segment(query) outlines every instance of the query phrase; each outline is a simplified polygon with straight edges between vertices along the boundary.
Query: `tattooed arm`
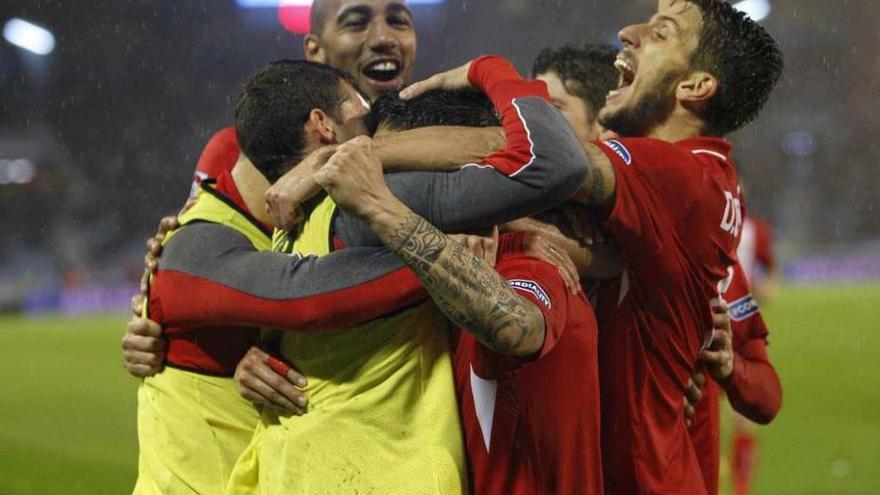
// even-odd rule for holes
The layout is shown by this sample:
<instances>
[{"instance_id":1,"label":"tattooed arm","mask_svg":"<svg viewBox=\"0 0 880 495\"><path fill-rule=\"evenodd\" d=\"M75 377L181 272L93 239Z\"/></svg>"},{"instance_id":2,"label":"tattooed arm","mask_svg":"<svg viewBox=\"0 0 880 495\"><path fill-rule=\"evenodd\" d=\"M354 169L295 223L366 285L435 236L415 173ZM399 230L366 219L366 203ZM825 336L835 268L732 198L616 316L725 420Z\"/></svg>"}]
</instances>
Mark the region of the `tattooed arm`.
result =
<instances>
[{"instance_id":1,"label":"tattooed arm","mask_svg":"<svg viewBox=\"0 0 880 495\"><path fill-rule=\"evenodd\" d=\"M335 155L315 174L315 179L331 196L337 205L368 224L385 246L396 254L414 271L438 306L453 322L471 333L488 348L499 353L521 356L532 355L540 350L544 341L544 317L540 310L530 301L516 294L502 277L480 258L449 238L423 218L414 213L391 193L383 178L381 164L374 154L369 138L357 138L340 146Z\"/></svg>"},{"instance_id":2,"label":"tattooed arm","mask_svg":"<svg viewBox=\"0 0 880 495\"><path fill-rule=\"evenodd\" d=\"M604 206L612 204L615 191L615 175L612 163L602 150L596 144L590 143L583 146L588 159L586 163L587 173L585 178L577 192L572 196L571 200L586 206Z\"/></svg>"},{"instance_id":3,"label":"tattooed arm","mask_svg":"<svg viewBox=\"0 0 880 495\"><path fill-rule=\"evenodd\" d=\"M460 244L451 240L446 235L398 201L389 201L366 220L386 246L395 253L415 272L438 307L456 324L472 334L489 349L499 353L521 356L531 355L539 351L544 341L544 318L539 309L531 302L515 293L501 276L480 258Z\"/></svg>"}]
</instances>

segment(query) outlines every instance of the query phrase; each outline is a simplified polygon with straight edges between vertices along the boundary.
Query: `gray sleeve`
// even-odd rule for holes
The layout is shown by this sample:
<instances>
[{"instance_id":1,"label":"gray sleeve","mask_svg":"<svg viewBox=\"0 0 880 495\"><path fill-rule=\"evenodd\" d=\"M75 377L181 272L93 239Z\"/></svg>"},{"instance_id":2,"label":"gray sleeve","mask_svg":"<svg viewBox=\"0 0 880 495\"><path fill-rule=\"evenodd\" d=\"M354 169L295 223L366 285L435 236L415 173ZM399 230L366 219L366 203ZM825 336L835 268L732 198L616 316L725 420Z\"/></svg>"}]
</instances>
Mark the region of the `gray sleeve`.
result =
<instances>
[{"instance_id":1,"label":"gray sleeve","mask_svg":"<svg viewBox=\"0 0 880 495\"><path fill-rule=\"evenodd\" d=\"M184 227L169 240L160 259L160 269L151 288L151 305L158 301L162 311L162 322L169 325L208 326L217 324L230 325L261 326L302 331L341 328L365 322L419 301L425 297L417 278L395 255L383 248L367 247L344 249L319 258L256 250L245 237L233 229L213 223L194 223Z\"/></svg>"},{"instance_id":2,"label":"gray sleeve","mask_svg":"<svg viewBox=\"0 0 880 495\"><path fill-rule=\"evenodd\" d=\"M522 163L507 176L492 165L469 164L454 172L411 172L387 174L386 180L393 194L416 213L444 232L464 232L489 227L533 214L553 207L565 201L579 188L585 177L587 157L565 118L543 99L538 97L522 97L515 100L530 146L528 155L523 157ZM378 246L382 244L367 225L343 211L339 211L334 222L334 234L348 246Z\"/></svg>"}]
</instances>

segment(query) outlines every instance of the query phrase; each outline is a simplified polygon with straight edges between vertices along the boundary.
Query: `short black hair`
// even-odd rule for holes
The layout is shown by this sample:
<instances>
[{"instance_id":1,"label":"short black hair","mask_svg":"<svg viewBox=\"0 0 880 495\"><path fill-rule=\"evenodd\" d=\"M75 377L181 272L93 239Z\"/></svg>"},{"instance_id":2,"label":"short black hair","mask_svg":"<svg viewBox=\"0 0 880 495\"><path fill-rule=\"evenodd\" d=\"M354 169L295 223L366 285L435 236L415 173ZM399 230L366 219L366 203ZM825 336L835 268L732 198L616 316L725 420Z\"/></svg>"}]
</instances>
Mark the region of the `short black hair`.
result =
<instances>
[{"instance_id":1,"label":"short black hair","mask_svg":"<svg viewBox=\"0 0 880 495\"><path fill-rule=\"evenodd\" d=\"M547 48L541 51L533 64L532 73L533 77L550 72L555 72L563 83L567 92L582 99L587 105L589 110L595 115L604 107L607 94L618 86L619 72L613 67L618 50L611 45L591 42L584 42L576 44L568 44L554 48Z\"/></svg>"},{"instance_id":2,"label":"short black hair","mask_svg":"<svg viewBox=\"0 0 880 495\"><path fill-rule=\"evenodd\" d=\"M264 65L245 83L238 97L235 107L235 124L238 140L243 152L272 184L294 165L301 160L304 154L304 127L313 109L320 109L334 118L338 118L340 104L346 99L341 81L345 81L356 87L350 76L339 70L323 64L304 61L281 60Z\"/></svg>"},{"instance_id":3,"label":"short black hair","mask_svg":"<svg viewBox=\"0 0 880 495\"><path fill-rule=\"evenodd\" d=\"M779 79L783 70L783 56L777 43L762 26L724 0L685 0L695 5L701 10L702 20L699 43L692 57L691 64L693 69L702 70L714 75L718 80L717 94L711 99L701 113L708 134L722 136L738 129L756 118Z\"/></svg>"},{"instance_id":4,"label":"short black hair","mask_svg":"<svg viewBox=\"0 0 880 495\"><path fill-rule=\"evenodd\" d=\"M373 103L368 125L372 133L379 127L394 131L401 131L430 126L458 126L483 127L500 126L500 120L492 104L483 94L467 91L431 90L411 100L401 100L395 92L383 94Z\"/></svg>"}]
</instances>

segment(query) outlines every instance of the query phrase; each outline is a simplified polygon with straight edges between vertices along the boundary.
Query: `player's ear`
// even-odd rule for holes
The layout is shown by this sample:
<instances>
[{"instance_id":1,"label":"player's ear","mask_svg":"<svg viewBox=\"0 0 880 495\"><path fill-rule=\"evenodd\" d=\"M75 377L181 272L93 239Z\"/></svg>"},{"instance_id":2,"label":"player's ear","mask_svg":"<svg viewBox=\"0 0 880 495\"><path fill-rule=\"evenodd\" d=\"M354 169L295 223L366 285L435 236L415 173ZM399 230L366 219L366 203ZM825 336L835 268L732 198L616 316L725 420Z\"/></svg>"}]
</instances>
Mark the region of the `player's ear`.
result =
<instances>
[{"instance_id":1,"label":"player's ear","mask_svg":"<svg viewBox=\"0 0 880 495\"><path fill-rule=\"evenodd\" d=\"M694 71L677 84L676 91L676 99L686 106L701 106L706 104L718 91L718 81L716 77L709 73L704 71Z\"/></svg>"},{"instance_id":2,"label":"player's ear","mask_svg":"<svg viewBox=\"0 0 880 495\"><path fill-rule=\"evenodd\" d=\"M326 55L320 40L315 34L308 34L303 41L303 47L305 59L308 61L320 63L326 63Z\"/></svg>"},{"instance_id":3,"label":"player's ear","mask_svg":"<svg viewBox=\"0 0 880 495\"><path fill-rule=\"evenodd\" d=\"M311 127L314 133L322 145L337 144L337 137L335 129L335 123L330 116L320 109L316 108L311 110L309 116L309 120L307 125Z\"/></svg>"}]
</instances>

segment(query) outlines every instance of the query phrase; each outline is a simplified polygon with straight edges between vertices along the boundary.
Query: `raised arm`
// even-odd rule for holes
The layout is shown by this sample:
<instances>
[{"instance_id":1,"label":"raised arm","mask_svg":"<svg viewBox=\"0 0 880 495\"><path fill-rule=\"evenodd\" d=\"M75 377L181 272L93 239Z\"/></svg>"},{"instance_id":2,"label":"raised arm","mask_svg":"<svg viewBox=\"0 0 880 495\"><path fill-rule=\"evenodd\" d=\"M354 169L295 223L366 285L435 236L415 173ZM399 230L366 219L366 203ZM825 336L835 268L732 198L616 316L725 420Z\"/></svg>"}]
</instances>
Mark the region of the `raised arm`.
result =
<instances>
[{"instance_id":1,"label":"raised arm","mask_svg":"<svg viewBox=\"0 0 880 495\"><path fill-rule=\"evenodd\" d=\"M466 84L484 91L500 113L507 143L505 148L487 158L483 163L466 165L456 172L448 173L413 172L387 175L386 180L393 194L415 213L443 231L465 231L502 223L550 208L564 201L577 189L584 178L586 160L582 149L566 121L550 104L544 82L523 80L506 60L496 57L483 57L456 71ZM343 212L336 219L334 232L349 245L380 245L379 239L355 217Z\"/></svg>"},{"instance_id":2,"label":"raised arm","mask_svg":"<svg viewBox=\"0 0 880 495\"><path fill-rule=\"evenodd\" d=\"M410 171L447 171L456 170L466 163L480 163L487 157L505 147L505 136L503 130L497 127L482 128L458 126L431 126L397 132L386 132L376 136L374 140L374 148L383 165L383 170L387 173Z\"/></svg>"},{"instance_id":3,"label":"raised arm","mask_svg":"<svg viewBox=\"0 0 880 495\"><path fill-rule=\"evenodd\" d=\"M195 223L182 228L166 244L157 273L150 289L149 316L166 327L255 326L301 331L315 331L341 328L358 324L421 301L426 295L417 278L392 254L382 248L353 248L337 251L321 258L256 251L247 239L227 227L209 223Z\"/></svg>"}]
</instances>

